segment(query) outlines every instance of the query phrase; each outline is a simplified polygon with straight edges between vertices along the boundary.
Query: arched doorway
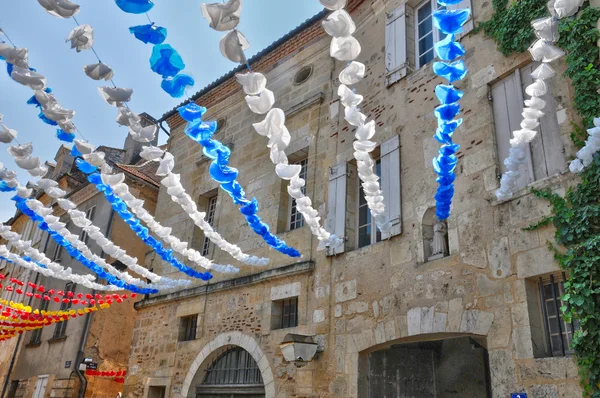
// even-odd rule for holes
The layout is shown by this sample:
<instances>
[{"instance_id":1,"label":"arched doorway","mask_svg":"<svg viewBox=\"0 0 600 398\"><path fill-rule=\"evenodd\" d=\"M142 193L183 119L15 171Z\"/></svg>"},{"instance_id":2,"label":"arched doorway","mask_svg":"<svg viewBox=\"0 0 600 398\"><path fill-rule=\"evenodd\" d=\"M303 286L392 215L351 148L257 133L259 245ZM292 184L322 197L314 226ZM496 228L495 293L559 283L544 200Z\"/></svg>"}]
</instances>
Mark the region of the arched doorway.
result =
<instances>
[{"instance_id":1,"label":"arched doorway","mask_svg":"<svg viewBox=\"0 0 600 398\"><path fill-rule=\"evenodd\" d=\"M449 398L453 397L476 398L491 397L491 386L487 350L473 337L458 337L439 340L433 340L409 343L393 343L384 348L380 348L365 354L361 360L359 375L359 396L371 398L390 397Z\"/></svg>"},{"instance_id":2,"label":"arched doorway","mask_svg":"<svg viewBox=\"0 0 600 398\"><path fill-rule=\"evenodd\" d=\"M265 390L262 375L257 363L249 352L238 346L233 346L226 349L215 357L208 365L203 376L202 383L196 386L196 398L265 398Z\"/></svg>"}]
</instances>

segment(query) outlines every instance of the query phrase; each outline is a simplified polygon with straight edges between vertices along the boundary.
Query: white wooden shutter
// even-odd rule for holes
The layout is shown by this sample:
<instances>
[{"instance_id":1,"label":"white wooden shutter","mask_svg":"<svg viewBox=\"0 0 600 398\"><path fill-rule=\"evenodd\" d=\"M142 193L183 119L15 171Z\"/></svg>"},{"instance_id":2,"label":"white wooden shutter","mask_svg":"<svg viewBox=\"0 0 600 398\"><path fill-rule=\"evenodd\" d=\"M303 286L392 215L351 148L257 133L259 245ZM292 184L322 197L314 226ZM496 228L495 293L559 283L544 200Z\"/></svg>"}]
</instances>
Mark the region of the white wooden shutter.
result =
<instances>
[{"instance_id":1,"label":"white wooden shutter","mask_svg":"<svg viewBox=\"0 0 600 398\"><path fill-rule=\"evenodd\" d=\"M393 138L381 144L380 150L381 156L381 181L385 207L385 218L393 223L393 227L390 233L382 233L382 239L386 239L401 233L401 182L400 155L399 136L394 136Z\"/></svg>"},{"instance_id":2,"label":"white wooden shutter","mask_svg":"<svg viewBox=\"0 0 600 398\"><path fill-rule=\"evenodd\" d=\"M386 86L393 84L406 76L407 70L407 57L406 34L406 8L404 4L388 14L386 20L385 43L385 49L386 53L385 57L386 67Z\"/></svg>"},{"instance_id":3,"label":"white wooden shutter","mask_svg":"<svg viewBox=\"0 0 600 398\"><path fill-rule=\"evenodd\" d=\"M560 135L560 130L556 113L556 102L552 93L552 87L548 81L548 92L541 98L546 102L546 106L544 110L544 116L540 118L540 124L536 138L530 144L534 169L534 173L535 181L564 171L566 166L564 151L564 145ZM539 63L532 63L521 69L521 75L523 90L535 81L531 76L532 71L539 66Z\"/></svg>"},{"instance_id":4,"label":"white wooden shutter","mask_svg":"<svg viewBox=\"0 0 600 398\"><path fill-rule=\"evenodd\" d=\"M39 376L37 377L35 386L32 398L44 398L47 385L48 381L48 376L46 375L42 375L44 376Z\"/></svg>"},{"instance_id":5,"label":"white wooden shutter","mask_svg":"<svg viewBox=\"0 0 600 398\"><path fill-rule=\"evenodd\" d=\"M474 29L473 9L471 4L471 0L461 0L458 4L452 5L447 6L447 9L451 10L456 9L463 9L467 8L471 9L471 13L469 18L467 22L463 26L463 32L457 35L456 36L456 40L460 40L461 37L467 34Z\"/></svg>"},{"instance_id":6,"label":"white wooden shutter","mask_svg":"<svg viewBox=\"0 0 600 398\"><path fill-rule=\"evenodd\" d=\"M495 84L492 88L493 110L500 172L503 173L507 172L503 161L509 156L510 140L513 136L513 131L521 129L520 124L522 120L523 95L520 78L520 71L517 69L515 73ZM530 150L527 148L526 153L527 159L524 165L521 165L520 170L521 175L517 183L517 190L525 187L530 183L534 181L533 167Z\"/></svg>"},{"instance_id":7,"label":"white wooden shutter","mask_svg":"<svg viewBox=\"0 0 600 398\"><path fill-rule=\"evenodd\" d=\"M331 233L344 240L345 234L346 208L347 186L347 165L345 162L330 168L328 193L327 220L327 230ZM327 255L335 255L345 252L345 245L343 241L338 246L327 248Z\"/></svg>"}]
</instances>

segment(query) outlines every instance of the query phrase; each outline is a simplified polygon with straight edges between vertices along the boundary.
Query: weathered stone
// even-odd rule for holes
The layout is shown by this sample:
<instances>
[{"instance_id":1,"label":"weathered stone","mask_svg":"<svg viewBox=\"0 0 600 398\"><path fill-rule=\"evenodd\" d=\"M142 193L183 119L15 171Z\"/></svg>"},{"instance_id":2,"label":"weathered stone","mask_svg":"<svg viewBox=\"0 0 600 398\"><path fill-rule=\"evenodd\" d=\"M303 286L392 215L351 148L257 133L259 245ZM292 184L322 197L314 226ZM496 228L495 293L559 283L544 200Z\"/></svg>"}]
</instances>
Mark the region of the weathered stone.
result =
<instances>
[{"instance_id":1,"label":"weathered stone","mask_svg":"<svg viewBox=\"0 0 600 398\"><path fill-rule=\"evenodd\" d=\"M356 280L350 280L336 285L335 298L337 303L348 301L357 298L356 284Z\"/></svg>"},{"instance_id":2,"label":"weathered stone","mask_svg":"<svg viewBox=\"0 0 600 398\"><path fill-rule=\"evenodd\" d=\"M492 382L492 389L495 397L509 397L512 392L519 392L516 388L516 376L515 367L511 351L503 350L489 351L489 358L490 368L497 370L492 373L491 384Z\"/></svg>"},{"instance_id":3,"label":"weathered stone","mask_svg":"<svg viewBox=\"0 0 600 398\"><path fill-rule=\"evenodd\" d=\"M408 335L410 336L419 334L421 329L421 321L422 311L420 307L410 309L407 314L408 330Z\"/></svg>"},{"instance_id":4,"label":"weathered stone","mask_svg":"<svg viewBox=\"0 0 600 398\"><path fill-rule=\"evenodd\" d=\"M455 298L450 301L449 306L447 329L448 332L457 332L460 330L461 322L463 314L463 307L462 298Z\"/></svg>"},{"instance_id":5,"label":"weathered stone","mask_svg":"<svg viewBox=\"0 0 600 398\"><path fill-rule=\"evenodd\" d=\"M491 244L488 248L488 259L490 267L490 273L492 278L505 278L511 274L511 265L508 246L508 237L502 237L502 238L493 240Z\"/></svg>"},{"instance_id":6,"label":"weathered stone","mask_svg":"<svg viewBox=\"0 0 600 398\"><path fill-rule=\"evenodd\" d=\"M517 272L519 278L526 278L543 275L549 273L557 271L560 269L554 258L553 253L546 247L542 247L524 252L517 255Z\"/></svg>"},{"instance_id":7,"label":"weathered stone","mask_svg":"<svg viewBox=\"0 0 600 398\"><path fill-rule=\"evenodd\" d=\"M477 325L478 315L479 317L479 311L475 310L468 311L464 311L461 322L460 331L464 333L474 333L476 329Z\"/></svg>"},{"instance_id":8,"label":"weathered stone","mask_svg":"<svg viewBox=\"0 0 600 398\"><path fill-rule=\"evenodd\" d=\"M521 327L517 328L513 328L512 336L515 353L516 358L520 359L533 358L533 350L531 338L531 333L529 327Z\"/></svg>"},{"instance_id":9,"label":"weathered stone","mask_svg":"<svg viewBox=\"0 0 600 398\"><path fill-rule=\"evenodd\" d=\"M420 331L421 334L431 333L433 332L434 316L434 306L428 308L424 306L422 309Z\"/></svg>"},{"instance_id":10,"label":"weathered stone","mask_svg":"<svg viewBox=\"0 0 600 398\"><path fill-rule=\"evenodd\" d=\"M440 313L436 312L434 318L433 329L433 333L441 333L446 332L446 328L447 314L445 313Z\"/></svg>"},{"instance_id":11,"label":"weathered stone","mask_svg":"<svg viewBox=\"0 0 600 398\"><path fill-rule=\"evenodd\" d=\"M504 284L504 281L500 280L491 280L482 274L477 274L477 285L479 292L480 296L485 297L485 296L496 295L502 292Z\"/></svg>"},{"instance_id":12,"label":"weathered stone","mask_svg":"<svg viewBox=\"0 0 600 398\"><path fill-rule=\"evenodd\" d=\"M320 323L325 321L325 312L322 310L315 310L313 313L313 323Z\"/></svg>"},{"instance_id":13,"label":"weathered stone","mask_svg":"<svg viewBox=\"0 0 600 398\"><path fill-rule=\"evenodd\" d=\"M534 385L529 388L529 395L533 398L558 398L558 390L557 386L553 385Z\"/></svg>"}]
</instances>

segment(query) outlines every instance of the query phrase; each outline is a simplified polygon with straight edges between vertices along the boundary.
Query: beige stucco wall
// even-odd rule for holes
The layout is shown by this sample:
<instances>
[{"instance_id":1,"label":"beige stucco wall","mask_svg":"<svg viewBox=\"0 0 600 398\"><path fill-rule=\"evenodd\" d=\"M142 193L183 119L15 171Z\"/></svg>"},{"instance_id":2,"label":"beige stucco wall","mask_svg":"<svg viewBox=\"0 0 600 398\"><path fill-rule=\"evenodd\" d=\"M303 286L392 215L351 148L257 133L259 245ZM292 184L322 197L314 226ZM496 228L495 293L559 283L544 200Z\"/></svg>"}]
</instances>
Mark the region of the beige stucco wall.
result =
<instances>
[{"instance_id":1,"label":"beige stucco wall","mask_svg":"<svg viewBox=\"0 0 600 398\"><path fill-rule=\"evenodd\" d=\"M149 380L163 379L171 397L194 393L190 370L202 369L201 360L218 348L229 333L237 331L260 347L261 371L272 371L273 381L266 379L267 397L358 397L359 362L369 352L390 343L469 335L477 337L488 348L494 397L506 397L512 392L528 391L531 397L574 397L580 394L573 358L534 359L524 280L559 270L545 244L554 238L550 227L529 233L520 229L550 213L548 204L523 191L506 203L497 203L491 194L498 186L498 166L492 109L488 96L490 85L529 62L526 54L506 58L497 52L493 41L480 33L463 37L470 76L456 85L466 93L461 102L465 122L453 137L461 146L455 199L449 224L450 257L424 264L421 223L426 210L434 206L435 176L430 162L440 146L432 137L436 127L434 86L442 81L426 66L388 88L384 84L385 13L375 15L368 1L353 14L359 26L356 36L364 48L359 60L367 65L367 77L356 88L364 96L363 111L378 122L377 142L400 135L403 233L389 240L331 258L318 251L307 227L278 235L303 253L305 260L314 260L314 269L296 274L263 278L255 284L182 298L172 297L138 309L125 392L132 397L144 397ZM303 104L307 106L287 119L293 144L304 138L310 141L308 191L314 206L325 220L329 167L352 158L352 134L338 109L336 76L345 65L331 60L328 53L329 40L323 38L268 72L269 88L276 94L276 105L287 111ZM227 118L226 126L215 138L233 146L230 164L240 170L239 179L249 197L257 197L262 219L274 228L283 202L281 186L269 159L266 139L255 134L250 124L262 119L247 110L241 91L210 107L208 118ZM227 195L220 191L216 228L227 240L238 244L249 253L272 258L268 270L296 262L270 249L253 234ZM168 147L178 161L174 172L182 174L182 183L194 199L217 187L208 174L208 163L199 162L201 148L189 140L181 127L173 128ZM270 331L271 289L299 282L299 327L292 329ZM314 362L299 370L284 361L278 346L286 333L314 334L323 349ZM569 86L561 74L565 65L559 63L552 84L557 101L561 133L567 156L572 153L569 120L576 120ZM193 241L194 225L161 188L157 205L157 218L183 240ZM197 340L177 343L178 316L199 313ZM535 183L562 193L574 182L567 173ZM308 63L315 67L311 79L299 87L292 84L294 73ZM473 0L475 21L487 20L493 10L490 2ZM212 258L219 263L230 263L230 257L216 249ZM169 275L175 271L149 258L152 267ZM262 271L241 265L241 276ZM217 274L213 283L233 277ZM387 12L401 2L387 1ZM311 102L321 94L324 102Z\"/></svg>"}]
</instances>

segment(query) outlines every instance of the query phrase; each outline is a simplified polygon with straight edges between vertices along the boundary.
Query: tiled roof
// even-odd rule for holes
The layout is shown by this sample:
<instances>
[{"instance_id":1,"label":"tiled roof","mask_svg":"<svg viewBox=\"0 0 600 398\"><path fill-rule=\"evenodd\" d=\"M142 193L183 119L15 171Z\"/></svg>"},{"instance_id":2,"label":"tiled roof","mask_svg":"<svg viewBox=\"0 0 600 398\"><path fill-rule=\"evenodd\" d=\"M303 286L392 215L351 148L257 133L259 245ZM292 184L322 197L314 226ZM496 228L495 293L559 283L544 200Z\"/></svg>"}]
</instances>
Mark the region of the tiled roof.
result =
<instances>
[{"instance_id":1,"label":"tiled roof","mask_svg":"<svg viewBox=\"0 0 600 398\"><path fill-rule=\"evenodd\" d=\"M132 165L116 164L115 166L120 169L132 175L157 187L161 186L160 185L160 178L155 174L158 168L159 162L150 161L146 161L138 165Z\"/></svg>"}]
</instances>

